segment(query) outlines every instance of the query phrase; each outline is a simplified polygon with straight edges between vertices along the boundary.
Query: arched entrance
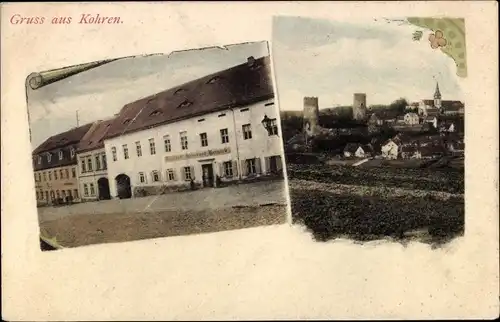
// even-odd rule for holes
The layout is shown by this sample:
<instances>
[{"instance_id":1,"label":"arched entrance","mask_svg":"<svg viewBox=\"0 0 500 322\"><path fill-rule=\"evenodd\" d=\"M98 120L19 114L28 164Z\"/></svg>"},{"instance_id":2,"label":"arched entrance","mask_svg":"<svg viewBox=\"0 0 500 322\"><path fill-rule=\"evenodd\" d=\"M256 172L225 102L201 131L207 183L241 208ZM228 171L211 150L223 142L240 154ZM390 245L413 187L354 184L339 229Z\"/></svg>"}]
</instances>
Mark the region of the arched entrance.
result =
<instances>
[{"instance_id":1,"label":"arched entrance","mask_svg":"<svg viewBox=\"0 0 500 322\"><path fill-rule=\"evenodd\" d=\"M117 189L118 198L123 199L131 198L132 194L131 190L130 179L127 175L123 174L120 174L115 178Z\"/></svg>"},{"instance_id":2,"label":"arched entrance","mask_svg":"<svg viewBox=\"0 0 500 322\"><path fill-rule=\"evenodd\" d=\"M104 200L111 199L110 193L109 182L107 178L103 177L97 181L98 185L99 196L99 200Z\"/></svg>"}]
</instances>

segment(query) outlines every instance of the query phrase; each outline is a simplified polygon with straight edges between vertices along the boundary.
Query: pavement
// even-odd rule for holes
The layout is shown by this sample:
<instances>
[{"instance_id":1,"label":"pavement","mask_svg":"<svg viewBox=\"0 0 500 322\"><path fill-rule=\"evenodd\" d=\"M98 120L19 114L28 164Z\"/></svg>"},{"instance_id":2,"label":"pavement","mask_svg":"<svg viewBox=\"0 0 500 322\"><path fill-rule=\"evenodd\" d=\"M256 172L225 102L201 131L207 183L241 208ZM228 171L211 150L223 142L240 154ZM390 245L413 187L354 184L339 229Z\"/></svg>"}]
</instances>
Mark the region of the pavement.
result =
<instances>
[{"instance_id":1,"label":"pavement","mask_svg":"<svg viewBox=\"0 0 500 322\"><path fill-rule=\"evenodd\" d=\"M68 206L54 207L42 207L38 209L39 221L44 222L75 215L87 214L114 214L119 213L128 214L132 213L155 212L173 210L191 210L218 209L239 206L255 206L273 203L285 205L286 203L285 184L284 180L272 181L249 183L230 186L222 188L207 188L194 191L180 192L139 198L106 200L76 204Z\"/></svg>"}]
</instances>

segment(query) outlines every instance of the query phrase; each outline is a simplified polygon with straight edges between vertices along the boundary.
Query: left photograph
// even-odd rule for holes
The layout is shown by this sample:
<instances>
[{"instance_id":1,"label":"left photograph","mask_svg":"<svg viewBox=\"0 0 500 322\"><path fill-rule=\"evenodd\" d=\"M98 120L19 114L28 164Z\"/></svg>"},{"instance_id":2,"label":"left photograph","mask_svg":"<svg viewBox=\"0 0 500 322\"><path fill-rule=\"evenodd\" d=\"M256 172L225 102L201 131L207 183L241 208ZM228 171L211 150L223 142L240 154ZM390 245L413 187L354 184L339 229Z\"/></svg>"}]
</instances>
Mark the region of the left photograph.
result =
<instances>
[{"instance_id":1,"label":"left photograph","mask_svg":"<svg viewBox=\"0 0 500 322\"><path fill-rule=\"evenodd\" d=\"M213 232L287 223L287 199L285 189L283 148L273 85L268 43L264 41L149 55L111 59L33 73L25 79L33 165L40 234L41 251L97 244Z\"/></svg>"}]
</instances>

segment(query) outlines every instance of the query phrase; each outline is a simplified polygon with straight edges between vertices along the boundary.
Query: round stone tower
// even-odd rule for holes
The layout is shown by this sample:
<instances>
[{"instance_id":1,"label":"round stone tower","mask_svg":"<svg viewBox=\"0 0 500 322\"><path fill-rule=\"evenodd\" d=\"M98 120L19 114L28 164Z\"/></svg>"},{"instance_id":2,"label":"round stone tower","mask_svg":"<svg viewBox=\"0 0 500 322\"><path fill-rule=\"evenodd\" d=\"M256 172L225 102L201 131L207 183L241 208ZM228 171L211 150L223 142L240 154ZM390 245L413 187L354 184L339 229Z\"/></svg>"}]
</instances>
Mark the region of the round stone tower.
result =
<instances>
[{"instance_id":1,"label":"round stone tower","mask_svg":"<svg viewBox=\"0 0 500 322\"><path fill-rule=\"evenodd\" d=\"M356 120L361 120L365 119L366 113L366 94L364 93L355 93L354 95L353 108L353 119Z\"/></svg>"},{"instance_id":2,"label":"round stone tower","mask_svg":"<svg viewBox=\"0 0 500 322\"><path fill-rule=\"evenodd\" d=\"M317 134L319 129L319 110L318 97L304 97L303 105L304 104L303 110L303 114L304 130L307 135L311 136Z\"/></svg>"}]
</instances>

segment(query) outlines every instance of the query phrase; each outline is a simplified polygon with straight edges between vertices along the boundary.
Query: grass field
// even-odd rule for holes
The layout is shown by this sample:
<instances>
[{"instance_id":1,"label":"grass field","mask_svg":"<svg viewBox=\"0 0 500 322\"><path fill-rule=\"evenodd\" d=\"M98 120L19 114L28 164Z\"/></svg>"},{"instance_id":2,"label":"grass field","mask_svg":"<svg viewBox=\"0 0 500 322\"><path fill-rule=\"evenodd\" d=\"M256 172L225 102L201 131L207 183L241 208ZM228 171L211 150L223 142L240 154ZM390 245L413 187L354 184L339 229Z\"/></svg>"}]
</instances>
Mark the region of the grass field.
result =
<instances>
[{"instance_id":1,"label":"grass field","mask_svg":"<svg viewBox=\"0 0 500 322\"><path fill-rule=\"evenodd\" d=\"M347 166L304 165L288 164L287 173L289 180L293 222L300 224L304 224L317 240L324 241L342 237L363 241L382 239L387 237L401 241L415 239L437 245L444 243L455 237L464 234L464 176L463 171L451 168L440 168L434 169L424 168L418 169L382 167L378 168L358 168Z\"/></svg>"}]
</instances>

